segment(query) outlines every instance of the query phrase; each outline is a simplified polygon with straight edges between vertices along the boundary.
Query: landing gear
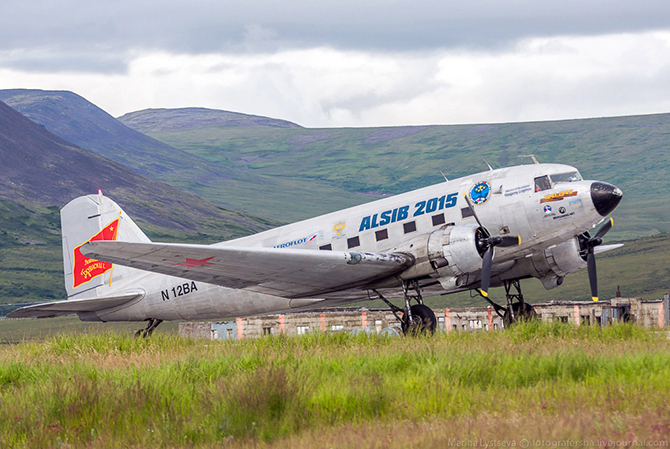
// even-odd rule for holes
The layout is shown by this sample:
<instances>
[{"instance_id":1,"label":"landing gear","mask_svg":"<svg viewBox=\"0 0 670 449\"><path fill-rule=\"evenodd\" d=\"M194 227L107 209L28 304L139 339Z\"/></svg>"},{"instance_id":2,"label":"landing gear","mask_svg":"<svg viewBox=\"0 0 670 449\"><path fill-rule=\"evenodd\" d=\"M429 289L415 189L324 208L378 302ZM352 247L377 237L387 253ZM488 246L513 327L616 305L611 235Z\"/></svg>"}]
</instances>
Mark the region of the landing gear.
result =
<instances>
[{"instance_id":1,"label":"landing gear","mask_svg":"<svg viewBox=\"0 0 670 449\"><path fill-rule=\"evenodd\" d=\"M519 302L512 304L511 309L506 309L502 318L503 318L504 327L508 327L513 324L522 321L531 321L537 319L537 315L535 311L531 305L527 303L523 302Z\"/></svg>"},{"instance_id":2,"label":"landing gear","mask_svg":"<svg viewBox=\"0 0 670 449\"><path fill-rule=\"evenodd\" d=\"M508 306L503 317L503 322L506 327L518 321L529 321L537 319L537 315L533 307L524 301L521 291L520 281L517 279L509 281L504 281L504 284ZM516 293L511 293L511 288L515 288Z\"/></svg>"},{"instance_id":3,"label":"landing gear","mask_svg":"<svg viewBox=\"0 0 670 449\"><path fill-rule=\"evenodd\" d=\"M403 290L405 302L405 308L400 308L393 304L375 290L371 290L383 301L388 305L396 318L401 324L402 331L406 335L433 334L437 325L437 320L435 314L428 306L424 305L418 281L414 280L409 282L403 280ZM411 305L411 300L415 300L417 304Z\"/></svg>"},{"instance_id":4,"label":"landing gear","mask_svg":"<svg viewBox=\"0 0 670 449\"><path fill-rule=\"evenodd\" d=\"M153 332L163 320L152 318L148 320L148 324L146 328L136 331L134 335L136 339L137 338L141 336L142 338L146 338L146 337L151 335Z\"/></svg>"},{"instance_id":5,"label":"landing gear","mask_svg":"<svg viewBox=\"0 0 670 449\"><path fill-rule=\"evenodd\" d=\"M410 310L411 314L411 318L407 320L402 320L401 325L404 335L434 334L437 320L434 312L428 306L421 304L416 304L411 306Z\"/></svg>"},{"instance_id":6,"label":"landing gear","mask_svg":"<svg viewBox=\"0 0 670 449\"><path fill-rule=\"evenodd\" d=\"M521 290L520 281L517 279L509 281L504 281L504 285L506 293L507 307L500 306L486 296L481 296L492 305L495 311L503 320L505 328L519 321L529 321L537 319L537 315L533 307L529 304L525 302Z\"/></svg>"}]
</instances>

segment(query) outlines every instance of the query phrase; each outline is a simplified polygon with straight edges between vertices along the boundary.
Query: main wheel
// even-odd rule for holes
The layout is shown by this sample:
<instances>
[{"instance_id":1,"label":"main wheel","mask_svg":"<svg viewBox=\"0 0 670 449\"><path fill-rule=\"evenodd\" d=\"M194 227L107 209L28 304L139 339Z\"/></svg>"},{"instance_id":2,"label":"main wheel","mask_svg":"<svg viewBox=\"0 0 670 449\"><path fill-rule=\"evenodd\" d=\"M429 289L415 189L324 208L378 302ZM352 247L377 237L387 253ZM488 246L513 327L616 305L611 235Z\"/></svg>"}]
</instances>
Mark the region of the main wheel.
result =
<instances>
[{"instance_id":1,"label":"main wheel","mask_svg":"<svg viewBox=\"0 0 670 449\"><path fill-rule=\"evenodd\" d=\"M402 325L402 330L405 335L410 335L427 334L425 333L433 334L437 325L437 319L432 309L422 304L412 305L410 309L413 321L403 320Z\"/></svg>"},{"instance_id":2,"label":"main wheel","mask_svg":"<svg viewBox=\"0 0 670 449\"><path fill-rule=\"evenodd\" d=\"M529 321L537 319L537 314L534 308L529 304L525 302L518 302L511 304L514 312L514 317L513 319L507 308L503 315L503 322L506 328L507 327L517 322L522 321Z\"/></svg>"}]
</instances>

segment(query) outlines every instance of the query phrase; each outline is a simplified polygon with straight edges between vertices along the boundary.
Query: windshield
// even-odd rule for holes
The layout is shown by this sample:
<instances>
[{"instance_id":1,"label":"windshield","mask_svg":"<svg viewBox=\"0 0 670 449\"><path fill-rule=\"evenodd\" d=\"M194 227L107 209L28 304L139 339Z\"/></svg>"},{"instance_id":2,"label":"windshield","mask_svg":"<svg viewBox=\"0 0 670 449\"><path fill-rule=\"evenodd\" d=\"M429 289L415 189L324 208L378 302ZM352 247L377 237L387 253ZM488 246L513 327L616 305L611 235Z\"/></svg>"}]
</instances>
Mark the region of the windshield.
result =
<instances>
[{"instance_id":1,"label":"windshield","mask_svg":"<svg viewBox=\"0 0 670 449\"><path fill-rule=\"evenodd\" d=\"M582 179L581 175L576 171L572 171L574 172L569 172L549 175L553 183L566 182L570 182L581 181Z\"/></svg>"}]
</instances>

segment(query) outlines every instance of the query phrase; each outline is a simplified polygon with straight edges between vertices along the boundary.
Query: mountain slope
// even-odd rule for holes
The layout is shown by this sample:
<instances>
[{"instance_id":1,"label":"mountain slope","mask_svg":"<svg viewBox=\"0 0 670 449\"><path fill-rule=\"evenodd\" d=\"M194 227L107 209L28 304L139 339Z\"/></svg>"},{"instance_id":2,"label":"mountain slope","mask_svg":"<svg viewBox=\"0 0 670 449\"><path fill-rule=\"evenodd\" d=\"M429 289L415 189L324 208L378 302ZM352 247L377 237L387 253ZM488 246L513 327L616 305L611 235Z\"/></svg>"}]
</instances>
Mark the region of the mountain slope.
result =
<instances>
[{"instance_id":1,"label":"mountain slope","mask_svg":"<svg viewBox=\"0 0 670 449\"><path fill-rule=\"evenodd\" d=\"M181 151L126 126L98 107L76 94L68 91L51 91L19 89L0 90L0 100L40 125L55 135L82 148L90 150L108 159L119 163L137 173L150 176L160 180L160 176L210 183L220 179L235 177L234 172L222 167L212 170L209 162L191 154Z\"/></svg>"},{"instance_id":2,"label":"mountain slope","mask_svg":"<svg viewBox=\"0 0 670 449\"><path fill-rule=\"evenodd\" d=\"M267 226L267 222L239 213L226 210L169 186L142 176L90 152L74 146L50 133L0 101L0 159L4 162L0 167L0 198L20 203L62 206L78 195L96 193L99 188L107 194L116 198L131 214L153 225L192 233L207 232L232 236L259 230Z\"/></svg>"},{"instance_id":3,"label":"mountain slope","mask_svg":"<svg viewBox=\"0 0 670 449\"><path fill-rule=\"evenodd\" d=\"M248 170L232 170L225 164L217 164L188 152L181 151L146 136L124 125L90 102L71 92L15 89L0 91L0 99L4 99L15 109L60 137L81 147L120 163L131 170L173 186L225 207L246 210L258 215L264 215L276 220L291 221L316 215L323 211L324 197L333 210L367 201L371 196L332 186L330 182L263 176ZM136 117L136 124L141 122L153 128L158 116L161 123L179 127L220 125L227 126L244 124L247 129L301 129L298 125L284 121L221 111L194 108L183 110L150 110L128 116Z\"/></svg>"},{"instance_id":4,"label":"mountain slope","mask_svg":"<svg viewBox=\"0 0 670 449\"><path fill-rule=\"evenodd\" d=\"M149 109L128 113L117 119L125 125L142 133L157 132L175 130L181 130L211 128L252 128L256 127L269 128L303 128L292 122L260 116L203 108L180 108L178 109Z\"/></svg>"},{"instance_id":5,"label":"mountain slope","mask_svg":"<svg viewBox=\"0 0 670 449\"><path fill-rule=\"evenodd\" d=\"M0 303L42 300L64 299L63 276L59 208L77 196L94 193L99 189L122 206L153 239L171 241L212 242L260 231L277 224L241 213L227 210L169 186L137 174L115 163L73 145L53 135L0 101L0 222Z\"/></svg>"},{"instance_id":6,"label":"mountain slope","mask_svg":"<svg viewBox=\"0 0 670 449\"><path fill-rule=\"evenodd\" d=\"M495 167L531 163L525 155L534 153L541 162L559 162L576 166L587 179L597 179L613 183L624 189L624 200L615 213L617 224L612 235L619 239L670 232L670 210L663 204L670 199L670 153L666 147L670 134L670 114L528 123L344 129L287 129L211 128L195 130L175 130L149 133L153 137L217 164L263 176L332 185L334 197L337 190L352 193L397 193L439 182L442 170L450 179L486 170L485 159ZM230 203L242 207L244 195ZM325 201L320 212L327 212L329 204Z\"/></svg>"}]
</instances>

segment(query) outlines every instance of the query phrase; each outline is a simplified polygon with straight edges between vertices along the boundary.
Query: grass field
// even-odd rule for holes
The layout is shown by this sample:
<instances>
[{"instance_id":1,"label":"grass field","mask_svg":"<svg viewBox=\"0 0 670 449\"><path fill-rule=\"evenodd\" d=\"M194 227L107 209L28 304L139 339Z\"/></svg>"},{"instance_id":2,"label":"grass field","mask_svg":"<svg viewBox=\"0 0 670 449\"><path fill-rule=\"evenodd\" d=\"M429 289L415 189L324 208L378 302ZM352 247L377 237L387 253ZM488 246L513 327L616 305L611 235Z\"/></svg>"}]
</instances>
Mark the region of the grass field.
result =
<instances>
[{"instance_id":1,"label":"grass field","mask_svg":"<svg viewBox=\"0 0 670 449\"><path fill-rule=\"evenodd\" d=\"M459 447L516 445L522 447L573 445L618 445L643 442L650 447L667 447L670 430L670 342L666 333L621 325L603 329L559 324L527 324L503 332L453 333L427 338L386 338L364 336L311 334L301 337L273 337L235 342L197 341L159 334L150 339L134 339L116 332L72 336L60 334L41 342L0 346L0 448L49 447L292 447Z\"/></svg>"},{"instance_id":2,"label":"grass field","mask_svg":"<svg viewBox=\"0 0 670 449\"><path fill-rule=\"evenodd\" d=\"M56 318L42 319L0 319L0 344L11 344L35 341L43 341L61 334L73 335L91 335L105 333L111 333L129 336L133 335L135 331L146 327L147 322L82 322L75 314ZM155 331L156 334L167 335L176 335L178 330L178 322L174 321L163 322Z\"/></svg>"}]
</instances>

